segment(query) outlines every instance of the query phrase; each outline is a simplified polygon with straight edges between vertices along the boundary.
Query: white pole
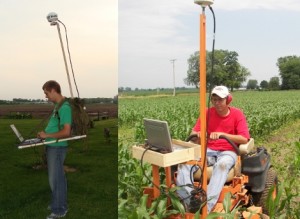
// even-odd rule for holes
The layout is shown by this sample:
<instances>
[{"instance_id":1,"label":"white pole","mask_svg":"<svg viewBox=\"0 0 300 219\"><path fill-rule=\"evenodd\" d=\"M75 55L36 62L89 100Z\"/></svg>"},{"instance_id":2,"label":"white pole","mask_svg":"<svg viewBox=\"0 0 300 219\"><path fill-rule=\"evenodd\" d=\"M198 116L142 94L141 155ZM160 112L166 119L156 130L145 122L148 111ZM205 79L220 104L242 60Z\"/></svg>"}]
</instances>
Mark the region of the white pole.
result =
<instances>
[{"instance_id":1,"label":"white pole","mask_svg":"<svg viewBox=\"0 0 300 219\"><path fill-rule=\"evenodd\" d=\"M63 43L60 30L58 16L55 12L51 12L47 15L47 19L51 26L56 25L57 27L58 32L61 46L64 60L65 66L66 71L69 85L69 87L72 100L74 98L73 94L72 87L69 74L68 67L65 54Z\"/></svg>"},{"instance_id":2,"label":"white pole","mask_svg":"<svg viewBox=\"0 0 300 219\"><path fill-rule=\"evenodd\" d=\"M80 139L85 138L88 136L86 135L82 135L78 136L75 136L62 139L53 140L49 141L43 141L40 143L34 143L26 145L20 145L19 144L18 149L22 149L32 147L48 144L50 144L60 142L68 141L72 140L76 140Z\"/></svg>"},{"instance_id":3,"label":"white pole","mask_svg":"<svg viewBox=\"0 0 300 219\"><path fill-rule=\"evenodd\" d=\"M173 60L169 60L173 63L173 96L177 95L176 94L175 83L175 63L176 59L171 59Z\"/></svg>"},{"instance_id":4,"label":"white pole","mask_svg":"<svg viewBox=\"0 0 300 219\"><path fill-rule=\"evenodd\" d=\"M56 24L59 36L61 46L64 60L65 66L66 71L69 85L69 87L72 100L74 98L73 94L72 87L70 79L68 67L65 54L63 43L60 30L59 24L57 21Z\"/></svg>"}]
</instances>

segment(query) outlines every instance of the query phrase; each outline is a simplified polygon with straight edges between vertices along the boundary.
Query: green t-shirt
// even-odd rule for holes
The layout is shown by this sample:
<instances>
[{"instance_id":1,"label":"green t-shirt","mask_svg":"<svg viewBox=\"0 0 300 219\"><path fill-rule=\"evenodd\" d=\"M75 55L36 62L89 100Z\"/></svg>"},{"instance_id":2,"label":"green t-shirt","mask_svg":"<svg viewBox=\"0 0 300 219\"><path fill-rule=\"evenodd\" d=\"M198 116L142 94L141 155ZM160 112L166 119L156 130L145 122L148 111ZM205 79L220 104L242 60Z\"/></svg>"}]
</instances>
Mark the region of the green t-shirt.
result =
<instances>
[{"instance_id":1,"label":"green t-shirt","mask_svg":"<svg viewBox=\"0 0 300 219\"><path fill-rule=\"evenodd\" d=\"M63 129L64 125L67 124L72 124L72 113L70 105L68 101L65 101L61 106L58 111L57 113L57 110L58 104L56 104L50 119L46 128L45 127L45 132L48 133L55 133L62 129ZM66 141L62 141L64 142L60 142L49 144L47 145L49 146L68 146L68 142ZM57 139L51 138L46 138L46 142L49 141L55 140Z\"/></svg>"}]
</instances>

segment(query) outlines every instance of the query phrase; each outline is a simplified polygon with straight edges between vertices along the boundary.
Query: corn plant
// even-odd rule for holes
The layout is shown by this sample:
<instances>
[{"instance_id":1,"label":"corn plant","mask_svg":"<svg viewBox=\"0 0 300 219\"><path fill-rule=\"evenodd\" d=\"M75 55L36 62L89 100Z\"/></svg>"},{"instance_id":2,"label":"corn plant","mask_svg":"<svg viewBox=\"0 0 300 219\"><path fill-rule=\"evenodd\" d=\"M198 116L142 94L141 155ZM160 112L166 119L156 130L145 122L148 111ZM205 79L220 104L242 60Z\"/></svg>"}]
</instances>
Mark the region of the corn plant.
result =
<instances>
[{"instance_id":1,"label":"corn plant","mask_svg":"<svg viewBox=\"0 0 300 219\"><path fill-rule=\"evenodd\" d=\"M183 206L177 196L176 193L177 188L172 188L167 192L163 192L158 198L153 201L150 207L147 207L147 205L148 195L144 194L141 198L138 206L130 213L124 218L133 219L161 219L166 218L171 215L178 214L184 215L185 211ZM121 219L124 214L123 209L120 209L120 204L119 206L119 219L120 217ZM171 202L173 207L170 209L168 205L168 201L170 201ZM121 204L124 205L124 202ZM120 216L121 213L121 217Z\"/></svg>"},{"instance_id":2,"label":"corn plant","mask_svg":"<svg viewBox=\"0 0 300 219\"><path fill-rule=\"evenodd\" d=\"M147 180L144 175L140 165L139 161L131 157L131 153L123 144L119 144L118 163L118 198L121 199L125 199L129 200L129 203L136 203L139 199L142 193L142 187L146 185L147 185ZM146 166L145 169L147 170Z\"/></svg>"},{"instance_id":3,"label":"corn plant","mask_svg":"<svg viewBox=\"0 0 300 219\"><path fill-rule=\"evenodd\" d=\"M231 206L231 193L226 193L225 197L223 201L223 206L224 212L220 213L214 212L210 213L207 217L207 219L220 218L228 219L232 219L236 218L238 212L240 208L241 207L236 208L233 210L232 211L230 210Z\"/></svg>"}]
</instances>

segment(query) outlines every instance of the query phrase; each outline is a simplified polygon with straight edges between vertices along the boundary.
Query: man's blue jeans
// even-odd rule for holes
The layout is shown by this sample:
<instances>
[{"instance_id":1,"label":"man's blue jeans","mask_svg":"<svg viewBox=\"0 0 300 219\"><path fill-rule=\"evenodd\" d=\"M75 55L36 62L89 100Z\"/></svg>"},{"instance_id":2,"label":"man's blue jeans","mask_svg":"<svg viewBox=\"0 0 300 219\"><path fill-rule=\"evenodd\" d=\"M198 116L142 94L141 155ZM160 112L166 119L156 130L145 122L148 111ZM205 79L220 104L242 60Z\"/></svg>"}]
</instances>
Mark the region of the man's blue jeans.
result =
<instances>
[{"instance_id":1,"label":"man's blue jeans","mask_svg":"<svg viewBox=\"0 0 300 219\"><path fill-rule=\"evenodd\" d=\"M232 151L215 151L208 148L207 151L207 157L216 157L216 163L214 163L212 175L209 184L207 188L207 197L208 203L207 201L208 212L210 212L215 205L218 199L224 185L226 181L227 177L229 171L235 163L237 159L236 153ZM193 174L190 173L197 171L198 167L190 165L182 164L178 164L178 172L176 182L177 186L183 186L184 190L179 190L178 192L180 197L184 199L187 204L189 204L189 200L187 199L190 195L193 188L185 185L193 185Z\"/></svg>"},{"instance_id":2,"label":"man's blue jeans","mask_svg":"<svg viewBox=\"0 0 300 219\"><path fill-rule=\"evenodd\" d=\"M207 195L208 201L207 205L208 209L208 212L210 212L217 202L220 194L225 183L226 182L229 170L233 167L237 159L237 156L235 152L231 151L215 151L208 148L207 151L207 156L210 157L216 157L217 160L213 167L213 170L211 178L207 188Z\"/></svg>"},{"instance_id":3,"label":"man's blue jeans","mask_svg":"<svg viewBox=\"0 0 300 219\"><path fill-rule=\"evenodd\" d=\"M64 171L64 161L66 156L67 148L67 147L46 146L46 150L48 170L48 175L49 183L51 190L52 193L51 208L52 213L59 214L64 214L67 210L67 183Z\"/></svg>"}]
</instances>

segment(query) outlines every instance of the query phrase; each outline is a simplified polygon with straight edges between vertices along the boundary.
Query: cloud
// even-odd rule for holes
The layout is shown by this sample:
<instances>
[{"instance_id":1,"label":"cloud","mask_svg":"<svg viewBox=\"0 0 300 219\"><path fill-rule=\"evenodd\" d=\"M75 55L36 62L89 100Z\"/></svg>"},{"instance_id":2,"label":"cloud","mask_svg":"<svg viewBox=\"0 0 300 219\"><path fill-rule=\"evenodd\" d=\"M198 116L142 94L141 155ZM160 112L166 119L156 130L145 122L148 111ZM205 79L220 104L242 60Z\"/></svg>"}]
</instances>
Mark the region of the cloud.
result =
<instances>
[{"instance_id":1,"label":"cloud","mask_svg":"<svg viewBox=\"0 0 300 219\"><path fill-rule=\"evenodd\" d=\"M262 0L258 1L248 0L215 0L213 6L216 8L226 10L233 10L252 9L256 9L277 10L283 10L300 11L300 2L297 0L284 0L286 1L278 0Z\"/></svg>"},{"instance_id":2,"label":"cloud","mask_svg":"<svg viewBox=\"0 0 300 219\"><path fill-rule=\"evenodd\" d=\"M185 15L194 9L191 7L194 6L193 2L188 3L183 1L164 1L155 0L151 1L119 1L119 50L121 59L124 59L123 55L135 56L137 53L141 56L148 56L163 57L167 56L170 50L176 50L179 45L188 44L191 36L188 35L185 23L178 18ZM197 6L194 10L196 11Z\"/></svg>"},{"instance_id":3,"label":"cloud","mask_svg":"<svg viewBox=\"0 0 300 219\"><path fill-rule=\"evenodd\" d=\"M201 12L201 7L194 4L193 0L188 1L176 0L157 0L149 1L127 0L125 1L119 1L119 45L118 49L119 53L119 86L140 87L171 87L170 76L172 71L170 59L177 59L175 64L176 72L176 85L184 86L182 79L186 77L187 67L187 60L194 51L199 50L199 15ZM278 47L282 46L286 49L290 46L281 43L280 39L285 38L278 31L278 26L285 22L289 22L289 25L284 25L285 32L295 32L295 28L291 26L297 18L295 14L300 10L300 2L293 0L282 1L274 0L263 0L259 1L247 0L215 0L213 6L217 16L217 49L228 49L237 51L240 55L241 61L249 65L255 74L265 78L268 77L265 72L273 72L277 70L275 64L277 55L279 57L287 52L280 51ZM207 49L210 50L211 42L211 32L212 23L211 14L207 12L208 16L207 23ZM270 63L264 63L265 69L262 69L260 62L254 60L267 60L262 55L273 57ZM273 49L276 44L276 54L274 59L275 50L269 54ZM245 43L246 38L250 43ZM260 51L258 56L256 51ZM218 18L222 16L222 20ZM268 40L271 36L272 40Z\"/></svg>"}]
</instances>

